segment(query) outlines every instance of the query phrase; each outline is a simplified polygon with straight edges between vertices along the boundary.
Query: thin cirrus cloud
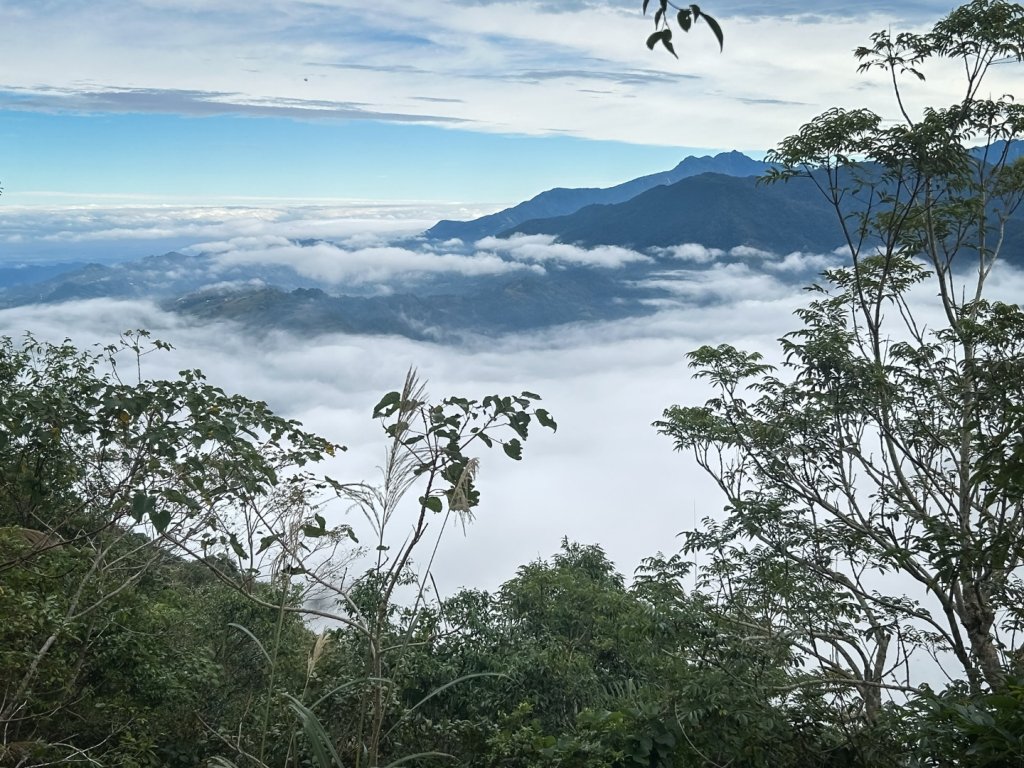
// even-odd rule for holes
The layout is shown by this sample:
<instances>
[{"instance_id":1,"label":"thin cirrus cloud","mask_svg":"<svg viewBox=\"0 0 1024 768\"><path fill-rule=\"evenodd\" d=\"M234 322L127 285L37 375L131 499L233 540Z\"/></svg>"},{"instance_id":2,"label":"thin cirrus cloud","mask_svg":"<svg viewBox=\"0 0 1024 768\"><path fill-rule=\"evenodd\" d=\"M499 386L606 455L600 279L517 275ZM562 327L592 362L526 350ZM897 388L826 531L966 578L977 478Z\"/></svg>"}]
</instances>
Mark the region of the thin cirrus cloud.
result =
<instances>
[{"instance_id":1,"label":"thin cirrus cloud","mask_svg":"<svg viewBox=\"0 0 1024 768\"><path fill-rule=\"evenodd\" d=\"M838 4L831 0L807 0L772 2L746 2L742 0L708 0L700 5L704 11L715 16L751 18L772 17L825 17L854 18L860 15L887 11L892 9L892 3L881 0L863 0L855 4ZM619 5L616 0L527 0L522 4L547 10L554 13L576 12L603 7ZM901 4L901 12L909 19L934 16L948 10L948 4L934 0L907 0ZM493 5L502 3L506 0L468 0L469 5Z\"/></svg>"},{"instance_id":2,"label":"thin cirrus cloud","mask_svg":"<svg viewBox=\"0 0 1024 768\"><path fill-rule=\"evenodd\" d=\"M425 113L415 114L376 111L364 104L315 99L276 98L248 99L237 93L175 89L109 87L95 90L45 88L13 88L0 93L0 106L19 110L38 111L161 113L194 116L231 115L301 119L318 119L375 120L391 122L464 123L462 119Z\"/></svg>"},{"instance_id":3,"label":"thin cirrus cloud","mask_svg":"<svg viewBox=\"0 0 1024 768\"><path fill-rule=\"evenodd\" d=\"M844 6L827 3L714 2L704 4L725 26L727 48L720 54L715 39L697 26L679 44L682 61L643 46L652 21L639 8L606 1L457 3L441 0L368 6L348 0L319 3L285 0L267 8L223 0L198 5L184 0L143 3L72 0L55 12L51 4L18 4L0 9L0 42L10 63L3 76L8 106L21 100L23 108L122 110L180 110L183 114L204 115L227 109L252 116L325 117L472 126L472 130L537 135L556 129L574 136L646 144L717 148L768 148L823 108L876 96L852 91L859 79L849 52L880 27L935 19L949 8L931 0L896 3L877 0ZM579 89L589 83L612 85L600 99ZM953 85L934 77L928 93L947 95ZM757 120L742 112L753 105L760 109ZM680 92L665 93L666 83L678 83Z\"/></svg>"}]
</instances>

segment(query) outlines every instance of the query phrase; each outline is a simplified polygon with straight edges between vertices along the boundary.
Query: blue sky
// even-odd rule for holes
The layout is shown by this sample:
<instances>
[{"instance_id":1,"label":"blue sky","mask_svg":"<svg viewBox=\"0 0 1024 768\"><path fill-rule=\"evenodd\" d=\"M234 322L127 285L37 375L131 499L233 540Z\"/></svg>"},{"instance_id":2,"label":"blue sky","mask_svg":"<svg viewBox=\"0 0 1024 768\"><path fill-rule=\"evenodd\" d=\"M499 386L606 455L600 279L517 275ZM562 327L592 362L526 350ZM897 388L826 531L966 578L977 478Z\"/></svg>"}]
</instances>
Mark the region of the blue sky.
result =
<instances>
[{"instance_id":1,"label":"blue sky","mask_svg":"<svg viewBox=\"0 0 1024 768\"><path fill-rule=\"evenodd\" d=\"M80 204L358 200L512 203L552 186L603 186L670 167L687 155L732 149L765 150L812 116L836 104L884 104L882 82L856 76L850 51L878 27L932 21L949 6L929 0L857 3L852 17L849 3L716 1L705 4L727 30L724 54L706 29L697 28L679 44L680 61L642 45L651 25L634 2L526 0L522 2L426 0L369 4L352 0L139 0L0 0L0 45L5 52L0 77L0 173L8 206ZM942 73L919 89L924 104L944 100Z\"/></svg>"},{"instance_id":2,"label":"blue sky","mask_svg":"<svg viewBox=\"0 0 1024 768\"><path fill-rule=\"evenodd\" d=\"M10 200L27 203L80 203L187 202L202 204L226 199L240 202L279 201L307 202L334 198L388 200L500 202L573 180L574 185L598 185L673 166L681 157L679 148L624 144L620 142L580 140L565 136L509 137L491 133L372 121L298 121L287 118L222 115L199 117L171 114L75 114L9 111L0 115L4 145L3 178Z\"/></svg>"}]
</instances>

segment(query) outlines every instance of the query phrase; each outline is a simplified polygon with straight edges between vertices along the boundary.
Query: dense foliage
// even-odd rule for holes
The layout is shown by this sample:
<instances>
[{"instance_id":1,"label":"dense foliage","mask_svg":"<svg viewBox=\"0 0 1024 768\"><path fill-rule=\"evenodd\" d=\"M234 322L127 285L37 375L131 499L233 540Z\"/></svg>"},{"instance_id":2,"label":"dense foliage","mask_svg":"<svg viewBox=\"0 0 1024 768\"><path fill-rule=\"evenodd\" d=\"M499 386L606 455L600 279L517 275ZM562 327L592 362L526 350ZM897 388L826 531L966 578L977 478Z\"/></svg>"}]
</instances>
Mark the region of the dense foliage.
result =
<instances>
[{"instance_id":1,"label":"dense foliage","mask_svg":"<svg viewBox=\"0 0 1024 768\"><path fill-rule=\"evenodd\" d=\"M428 596L428 568L413 570L413 556L433 522L469 514L479 501L469 446L500 446L509 458L519 458L530 423L555 426L533 394L429 403L413 376L375 408L389 444L379 486L314 478L304 467L309 458L338 449L255 403L210 387L193 371L170 383L141 379L139 357L162 344L133 334L94 355L63 345L3 340L2 524L0 531L0 685L3 691L2 765L247 766L450 764L469 766L748 766L907 765L924 749L936 766L965 753L978 765L1011 765L1019 751L1022 690L1008 669L1005 686L980 693L958 683L939 696L882 704L867 717L862 692L823 686L805 648L768 608L819 594L758 560L756 578L727 596L705 588L713 573L696 574L679 554L646 559L628 584L598 546L567 542L550 560L526 564L494 594L467 589L444 600ZM364 513L373 537L360 545L348 523L329 528L316 497L326 491L342 496ZM119 379L117 362L127 353L133 361L134 384Z\"/></svg>"}]
</instances>

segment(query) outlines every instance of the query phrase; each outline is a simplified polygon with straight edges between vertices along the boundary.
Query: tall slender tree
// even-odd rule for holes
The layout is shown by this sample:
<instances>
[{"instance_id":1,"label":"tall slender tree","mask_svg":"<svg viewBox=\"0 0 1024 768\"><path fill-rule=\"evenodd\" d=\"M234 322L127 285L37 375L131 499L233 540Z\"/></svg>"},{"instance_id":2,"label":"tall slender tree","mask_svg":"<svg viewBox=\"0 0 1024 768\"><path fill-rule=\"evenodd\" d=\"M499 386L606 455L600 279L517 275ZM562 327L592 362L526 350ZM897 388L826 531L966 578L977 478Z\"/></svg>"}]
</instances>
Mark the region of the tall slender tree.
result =
<instances>
[{"instance_id":1,"label":"tall slender tree","mask_svg":"<svg viewBox=\"0 0 1024 768\"><path fill-rule=\"evenodd\" d=\"M999 0L977 0L952 11L926 34L878 32L856 54L861 72L883 71L894 92L893 120L867 110L830 109L780 144L767 158L777 165L768 182L809 177L831 204L844 232L848 265L825 273L812 302L796 313L802 325L781 340L777 367L728 345L700 348L689 355L697 376L712 383L717 395L699 407L671 407L656 425L715 479L727 500L725 516L687 534L686 548L708 552L711 566L704 574L733 599L763 597L763 617L817 664L818 673L809 684L856 692L870 719L879 715L884 689L915 691L928 677L918 660L922 651L976 691L1003 686L1024 630L1024 451L1020 439L1024 410L1024 315L1019 306L990 298L990 278L1004 257L1001 246L1024 192L1024 165L1014 159L1012 142L1024 134L1024 110L1011 96L987 97L987 77L1020 63L1024 49L1024 6ZM924 80L928 65L951 63L962 72L962 98L949 106L912 111L906 83Z\"/></svg>"}]
</instances>

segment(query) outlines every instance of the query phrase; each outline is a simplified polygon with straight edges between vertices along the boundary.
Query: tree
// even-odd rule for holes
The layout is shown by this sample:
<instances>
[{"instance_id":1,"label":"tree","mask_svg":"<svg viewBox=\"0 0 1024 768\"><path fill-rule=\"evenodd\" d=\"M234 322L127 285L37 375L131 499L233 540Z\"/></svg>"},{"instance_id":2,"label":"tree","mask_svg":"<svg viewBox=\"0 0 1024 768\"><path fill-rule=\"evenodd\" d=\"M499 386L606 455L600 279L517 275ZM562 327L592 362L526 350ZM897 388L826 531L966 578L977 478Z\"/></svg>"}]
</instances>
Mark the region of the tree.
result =
<instances>
[{"instance_id":1,"label":"tree","mask_svg":"<svg viewBox=\"0 0 1024 768\"><path fill-rule=\"evenodd\" d=\"M265 737L271 723L271 698L287 703L304 725L308 745L323 766L337 762L346 753L354 766L376 766L387 759L407 759L393 733L420 704L399 697L409 648L423 643L430 614L431 568L440 538L453 524L469 522L481 499L475 483L480 462L470 451L500 446L506 457L520 461L531 424L556 430L556 424L534 393L487 396L478 401L456 396L431 403L414 371L410 371L402 389L385 394L373 411L387 438L381 483L346 483L301 472L279 488L281 499L272 494L249 503L232 505L213 517L217 529L227 532L229 546L218 559L205 561L222 582L233 585L256 604L284 615L310 617L327 626L311 652L309 673L301 691L273 691L279 640L267 646L254 639L270 669L263 719L257 723L258 747L250 750L251 736L241 733L231 744L243 765L269 766L273 759ZM354 524L344 523L328 528L322 509L323 492L332 490L368 523L370 546L360 546ZM198 559L203 555L194 542L165 534L177 548ZM455 677L422 694L425 700L462 681ZM276 604L257 590L268 579L280 599ZM285 765L295 758L298 749L292 737L284 754ZM430 546L422 563L414 563L414 555ZM223 757L218 765L236 765Z\"/></svg>"},{"instance_id":2,"label":"tree","mask_svg":"<svg viewBox=\"0 0 1024 768\"><path fill-rule=\"evenodd\" d=\"M410 713L391 731L390 740L400 755L435 749L451 755L460 766L564 766L568 768L666 768L677 765L797 766L840 765L850 739L829 726L807 727L813 703L787 701L778 691L793 680L794 666L785 643L752 642L722 632L728 625L720 608L682 588L687 567L678 556L647 558L630 588L600 548L566 541L551 559L524 564L495 594L466 589L423 613L417 621L416 642L405 644L400 657L392 657L394 673L389 677L400 710ZM331 711L327 721L344 733L352 725L343 719L354 708L350 702ZM340 637L326 664L343 664L345 640ZM332 666L327 678L352 679L352 673ZM456 678L464 682L433 697L428 695Z\"/></svg>"},{"instance_id":3,"label":"tree","mask_svg":"<svg viewBox=\"0 0 1024 768\"><path fill-rule=\"evenodd\" d=\"M1020 62L1024 53L1024 7L999 0L976 0L951 12L925 34L878 32L856 54L862 72L882 70L892 85L898 119L890 122L867 110L830 109L780 144L767 158L778 166L767 182L809 177L830 202L842 226L850 265L826 272L810 303L796 313L802 325L781 340L779 365L724 344L691 352L690 363L717 393L701 407L671 407L656 425L716 480L727 500L724 517L686 534L686 550L706 552L711 565L704 576L726 595L745 594L760 601L760 619L816 665L817 675L806 683L844 696L853 690L869 722L880 717L884 689L916 693L927 678L922 651L977 692L1002 689L1024 625L1024 449L1019 438L1024 419L1024 315L1019 306L987 298L989 277L997 266L1010 215L1024 197L1024 164L1011 161L1010 143L1024 134L1024 109L1010 97L984 98L983 83L994 66ZM904 79L924 80L926 65L939 60L961 65L963 98L947 107L911 112Z\"/></svg>"},{"instance_id":4,"label":"tree","mask_svg":"<svg viewBox=\"0 0 1024 768\"><path fill-rule=\"evenodd\" d=\"M137 331L94 353L70 345L0 339L0 760L26 766L106 759L116 765L191 765L227 748L245 765L293 765L308 754L322 761L336 752L313 710L343 690L352 691L356 727L337 742L352 749L355 765L377 765L393 729L411 712L394 694L406 648L422 642L432 553L416 574L412 555L457 521L467 521L479 504L473 448L500 446L507 457L519 460L532 423L555 430L555 422L532 393L430 402L411 371L402 390L386 394L374 410L388 439L381 484L343 483L317 475L309 467L342 448L272 413L266 404L221 391L192 369L171 380L143 379L141 358L168 346ZM373 547L361 548L349 523L328 527L323 508L333 493L350 503L371 524ZM321 685L322 660L331 645L354 651L346 679ZM347 635L312 632L303 622L311 615L346 629ZM298 740L300 723L310 738Z\"/></svg>"},{"instance_id":5,"label":"tree","mask_svg":"<svg viewBox=\"0 0 1024 768\"><path fill-rule=\"evenodd\" d=\"M54 750L67 761L99 747L111 750L122 736L113 714L120 709L96 691L138 659L138 679L152 694L208 670L201 649L188 658L175 649L131 639L133 631L148 639L157 627L167 627L166 618L152 612L159 602L149 581L174 559L167 540L188 541L205 550L241 547L233 533L217 526L217 515L223 508L256 503L297 468L335 450L334 445L273 414L265 404L230 395L206 383L199 371L183 371L175 381L142 379L140 357L168 346L138 331L97 352L82 352L69 343L47 344L28 337L19 345L7 337L0 339L0 597L5 651L0 662L0 727L4 745L33 743L33 749ZM84 723L104 722L114 729L86 742ZM139 711L123 701L126 720L135 721L135 738L145 731ZM97 701L107 707L106 718L85 714ZM67 729L77 727L81 742L67 744ZM124 381L119 371L130 370L137 378ZM155 601L139 601L143 590Z\"/></svg>"}]
</instances>

